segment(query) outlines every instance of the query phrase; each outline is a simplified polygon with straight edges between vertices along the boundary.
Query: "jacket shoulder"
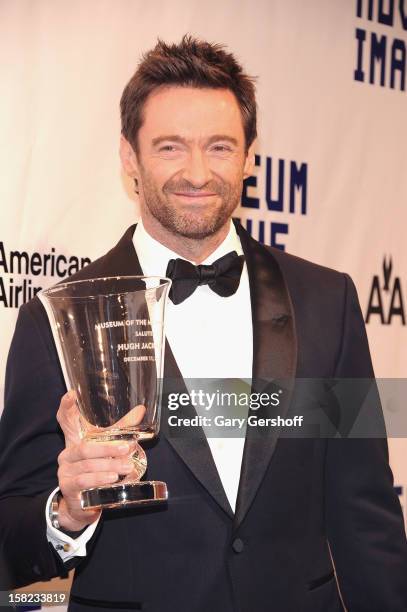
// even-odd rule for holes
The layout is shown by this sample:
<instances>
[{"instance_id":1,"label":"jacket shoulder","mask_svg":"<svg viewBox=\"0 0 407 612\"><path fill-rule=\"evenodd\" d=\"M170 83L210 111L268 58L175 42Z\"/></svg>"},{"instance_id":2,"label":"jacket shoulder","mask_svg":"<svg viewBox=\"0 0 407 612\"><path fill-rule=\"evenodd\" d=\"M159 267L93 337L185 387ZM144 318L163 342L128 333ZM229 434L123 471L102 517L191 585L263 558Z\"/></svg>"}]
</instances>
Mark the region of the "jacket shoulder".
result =
<instances>
[{"instance_id":1,"label":"jacket shoulder","mask_svg":"<svg viewBox=\"0 0 407 612\"><path fill-rule=\"evenodd\" d=\"M61 284L74 281L92 279L100 277L104 277L110 274L111 262L117 258L125 245L127 246L131 239L134 230L134 226L131 226L126 232L119 242L106 253L93 261L74 274L61 280L56 284Z\"/></svg>"},{"instance_id":2,"label":"jacket shoulder","mask_svg":"<svg viewBox=\"0 0 407 612\"><path fill-rule=\"evenodd\" d=\"M33 318L41 328L44 323L48 326L48 319L41 301L37 294L30 300L24 304L21 305L19 309L19 322L28 319ZM56 287L59 283L60 284L77 280L84 280L92 278L96 278L103 275L104 264L108 254L105 254L92 262L71 276L62 279L58 282L46 288Z\"/></svg>"},{"instance_id":3,"label":"jacket shoulder","mask_svg":"<svg viewBox=\"0 0 407 612\"><path fill-rule=\"evenodd\" d=\"M309 278L319 277L330 281L343 283L345 274L335 269L325 266L319 264L270 246L265 247L268 251L277 261L282 269L291 275L301 277L305 276Z\"/></svg>"},{"instance_id":4,"label":"jacket shoulder","mask_svg":"<svg viewBox=\"0 0 407 612\"><path fill-rule=\"evenodd\" d=\"M347 296L354 296L351 298L358 301L356 288L350 276L346 273L307 260L272 247L266 247L270 254L278 264L290 295L297 308L304 308L313 312L317 309L322 313L337 313L339 317L343 317L343 309L346 305Z\"/></svg>"},{"instance_id":5,"label":"jacket shoulder","mask_svg":"<svg viewBox=\"0 0 407 612\"><path fill-rule=\"evenodd\" d=\"M135 229L135 225L131 225L126 231L117 244L106 253L90 263L74 274L64 278L47 288L52 288L63 283L109 276L126 275L121 270L121 263L128 258L130 249L132 244L132 237ZM38 320L38 314L43 322L45 311L38 296L35 297L20 307L20 312L23 316L29 313Z\"/></svg>"}]
</instances>

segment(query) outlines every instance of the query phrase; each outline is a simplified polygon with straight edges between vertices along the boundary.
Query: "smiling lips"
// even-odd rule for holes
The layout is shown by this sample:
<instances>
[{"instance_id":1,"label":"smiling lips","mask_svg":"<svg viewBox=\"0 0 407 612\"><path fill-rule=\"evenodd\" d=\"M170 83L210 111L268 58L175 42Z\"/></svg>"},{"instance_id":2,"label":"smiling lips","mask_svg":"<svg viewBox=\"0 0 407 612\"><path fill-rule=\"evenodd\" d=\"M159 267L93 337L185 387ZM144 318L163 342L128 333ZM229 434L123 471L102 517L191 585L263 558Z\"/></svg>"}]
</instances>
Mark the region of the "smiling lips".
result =
<instances>
[{"instance_id":1,"label":"smiling lips","mask_svg":"<svg viewBox=\"0 0 407 612\"><path fill-rule=\"evenodd\" d=\"M173 192L175 196L181 197L194 199L201 198L206 198L216 196L217 194L213 192Z\"/></svg>"}]
</instances>

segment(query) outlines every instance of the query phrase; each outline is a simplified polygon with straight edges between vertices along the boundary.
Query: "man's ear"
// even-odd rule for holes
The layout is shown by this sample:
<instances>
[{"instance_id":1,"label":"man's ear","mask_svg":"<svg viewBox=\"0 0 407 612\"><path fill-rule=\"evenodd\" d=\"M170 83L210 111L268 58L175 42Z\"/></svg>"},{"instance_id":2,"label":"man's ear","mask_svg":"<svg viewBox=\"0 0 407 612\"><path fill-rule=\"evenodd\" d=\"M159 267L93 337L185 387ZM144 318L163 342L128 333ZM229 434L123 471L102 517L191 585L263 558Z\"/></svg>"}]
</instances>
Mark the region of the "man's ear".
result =
<instances>
[{"instance_id":1,"label":"man's ear","mask_svg":"<svg viewBox=\"0 0 407 612\"><path fill-rule=\"evenodd\" d=\"M122 165L124 170L128 176L134 179L138 179L138 163L136 154L132 146L122 134L120 140L120 144L119 151Z\"/></svg>"},{"instance_id":2,"label":"man's ear","mask_svg":"<svg viewBox=\"0 0 407 612\"><path fill-rule=\"evenodd\" d=\"M254 142L250 145L250 146L247 153L244 166L244 179L245 179L253 174L254 167L255 163Z\"/></svg>"}]
</instances>

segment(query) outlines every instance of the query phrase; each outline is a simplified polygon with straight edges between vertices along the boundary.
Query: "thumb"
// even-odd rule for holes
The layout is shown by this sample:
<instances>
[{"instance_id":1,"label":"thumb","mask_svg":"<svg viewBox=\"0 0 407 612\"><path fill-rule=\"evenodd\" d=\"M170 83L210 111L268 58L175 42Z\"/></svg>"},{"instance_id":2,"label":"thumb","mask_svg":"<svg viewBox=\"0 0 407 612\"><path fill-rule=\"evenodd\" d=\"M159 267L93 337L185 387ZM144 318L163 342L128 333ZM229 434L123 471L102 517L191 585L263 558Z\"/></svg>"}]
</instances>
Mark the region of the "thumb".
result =
<instances>
[{"instance_id":1,"label":"thumb","mask_svg":"<svg viewBox=\"0 0 407 612\"><path fill-rule=\"evenodd\" d=\"M81 434L80 415L76 401L76 394L74 390L70 390L62 397L56 417L58 422L59 423L64 434L66 447L68 447L79 443L82 439Z\"/></svg>"}]
</instances>

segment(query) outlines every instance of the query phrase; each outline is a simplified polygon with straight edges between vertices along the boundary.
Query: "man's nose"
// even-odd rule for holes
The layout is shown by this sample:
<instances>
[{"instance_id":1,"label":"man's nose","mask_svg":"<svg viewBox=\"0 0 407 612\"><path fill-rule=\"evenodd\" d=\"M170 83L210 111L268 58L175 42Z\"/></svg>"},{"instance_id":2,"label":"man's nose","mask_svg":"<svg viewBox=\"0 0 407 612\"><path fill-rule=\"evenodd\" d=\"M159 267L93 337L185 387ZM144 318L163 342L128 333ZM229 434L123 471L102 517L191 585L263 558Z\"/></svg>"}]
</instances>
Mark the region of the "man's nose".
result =
<instances>
[{"instance_id":1,"label":"man's nose","mask_svg":"<svg viewBox=\"0 0 407 612\"><path fill-rule=\"evenodd\" d=\"M209 166L208 161L204 153L200 149L191 151L183 171L183 178L195 187L197 188L202 187L212 179L212 175Z\"/></svg>"}]
</instances>

